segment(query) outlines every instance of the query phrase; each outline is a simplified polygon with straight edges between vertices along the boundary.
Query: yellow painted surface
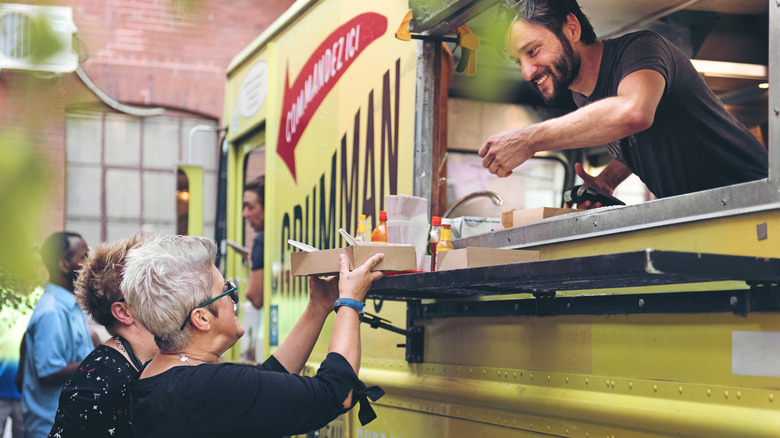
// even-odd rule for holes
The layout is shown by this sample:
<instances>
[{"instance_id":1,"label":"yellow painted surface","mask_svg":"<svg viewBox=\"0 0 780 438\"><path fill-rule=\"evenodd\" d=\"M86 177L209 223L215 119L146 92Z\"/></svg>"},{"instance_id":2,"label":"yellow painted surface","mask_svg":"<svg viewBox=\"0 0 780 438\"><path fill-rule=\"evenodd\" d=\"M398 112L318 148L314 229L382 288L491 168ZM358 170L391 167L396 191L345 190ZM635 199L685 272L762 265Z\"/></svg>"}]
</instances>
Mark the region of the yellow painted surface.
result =
<instances>
[{"instance_id":1,"label":"yellow painted surface","mask_svg":"<svg viewBox=\"0 0 780 438\"><path fill-rule=\"evenodd\" d=\"M764 212L662 227L639 231L564 243L541 247L541 258L546 260L635 251L651 248L661 250L667 250L763 257L780 257L780 211ZM758 241L756 226L767 223L768 239Z\"/></svg>"},{"instance_id":2,"label":"yellow painted surface","mask_svg":"<svg viewBox=\"0 0 780 438\"><path fill-rule=\"evenodd\" d=\"M381 385L389 394L381 400L380 420L371 429L400 436L522 436L539 433L554 436L622 436L769 437L780 436L780 378L732 374L732 333L737 332L780 332L780 317L775 313L751 313L745 316L728 313L692 314L655 314L491 317L430 319L418 322L425 326L425 364L408 364L394 352L380 348L365 350L361 376L368 383ZM769 257L778 257L778 212L767 212L555 245L540 248L545 259L635 251L649 248ZM630 288L586 293L635 293L726 289L747 287L738 281L721 283ZM393 334L363 331L364 344L385 342ZM756 225L767 222L769 239L758 241ZM503 299L529 298L522 295Z\"/></svg>"}]
</instances>

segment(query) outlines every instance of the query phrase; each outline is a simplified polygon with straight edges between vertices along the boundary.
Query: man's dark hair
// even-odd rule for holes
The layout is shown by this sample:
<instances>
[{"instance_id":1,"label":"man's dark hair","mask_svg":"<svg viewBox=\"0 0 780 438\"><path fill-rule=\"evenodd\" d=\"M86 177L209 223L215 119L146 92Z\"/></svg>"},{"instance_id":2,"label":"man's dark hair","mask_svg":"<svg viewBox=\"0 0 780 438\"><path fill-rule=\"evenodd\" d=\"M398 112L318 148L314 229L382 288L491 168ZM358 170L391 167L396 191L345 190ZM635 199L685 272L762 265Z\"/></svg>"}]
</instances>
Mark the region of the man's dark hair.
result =
<instances>
[{"instance_id":1,"label":"man's dark hair","mask_svg":"<svg viewBox=\"0 0 780 438\"><path fill-rule=\"evenodd\" d=\"M573 14L579 21L581 28L581 41L588 45L594 44L597 38L592 25L589 20L582 11L576 0L505 0L504 7L514 14L514 20L521 20L529 23L543 26L552 32L560 38L562 37L562 30L569 14Z\"/></svg>"},{"instance_id":2,"label":"man's dark hair","mask_svg":"<svg viewBox=\"0 0 780 438\"><path fill-rule=\"evenodd\" d=\"M59 262L72 256L73 246L76 242L83 239L80 234L72 232L58 232L52 234L46 239L41 247L41 252L42 260L52 279L59 277L60 273Z\"/></svg>"},{"instance_id":3,"label":"man's dark hair","mask_svg":"<svg viewBox=\"0 0 780 438\"><path fill-rule=\"evenodd\" d=\"M258 197L258 201L260 205L264 208L264 174L247 183L244 187L244 191L251 191L256 193Z\"/></svg>"}]
</instances>

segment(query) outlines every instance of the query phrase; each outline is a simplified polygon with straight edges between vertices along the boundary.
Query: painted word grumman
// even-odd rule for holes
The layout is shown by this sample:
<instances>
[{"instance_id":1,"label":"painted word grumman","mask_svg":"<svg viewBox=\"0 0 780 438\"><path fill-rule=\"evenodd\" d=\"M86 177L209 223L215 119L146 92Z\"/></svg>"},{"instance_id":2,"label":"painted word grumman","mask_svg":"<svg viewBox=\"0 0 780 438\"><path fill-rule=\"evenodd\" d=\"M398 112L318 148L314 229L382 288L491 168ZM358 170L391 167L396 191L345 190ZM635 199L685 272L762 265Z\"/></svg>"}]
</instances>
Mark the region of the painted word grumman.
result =
<instances>
[{"instance_id":1,"label":"painted word grumman","mask_svg":"<svg viewBox=\"0 0 780 438\"><path fill-rule=\"evenodd\" d=\"M343 132L338 146L330 158L330 166L325 168L301 203L295 205L289 210L274 212L281 224L281 258L277 261L282 267L288 239L309 242L317 248L333 248L339 245L340 235L336 232L342 223L351 224L357 222L358 214L365 214L369 217L377 218L383 201L376 202L379 196L398 193L398 179L399 146L397 136L398 104L393 111L390 106L396 99L400 85L400 60L396 62L394 87L391 87L390 71L385 72L382 79L381 112L375 110L374 89L367 95L365 120L361 114L361 108L356 111L351 133ZM288 270L283 270L279 293L300 293L301 281L290 284ZM378 118L381 128L380 140L378 145L373 130ZM343 219L337 224L337 215Z\"/></svg>"}]
</instances>

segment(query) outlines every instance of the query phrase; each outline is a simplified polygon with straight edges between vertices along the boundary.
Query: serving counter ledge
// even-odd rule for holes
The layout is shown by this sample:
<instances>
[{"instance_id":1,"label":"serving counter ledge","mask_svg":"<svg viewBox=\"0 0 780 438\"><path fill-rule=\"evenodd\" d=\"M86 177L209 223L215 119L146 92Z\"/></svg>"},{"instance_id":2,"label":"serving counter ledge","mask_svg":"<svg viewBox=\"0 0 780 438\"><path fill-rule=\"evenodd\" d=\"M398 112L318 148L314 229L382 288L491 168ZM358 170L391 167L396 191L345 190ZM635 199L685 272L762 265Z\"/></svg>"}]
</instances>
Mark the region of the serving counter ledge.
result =
<instances>
[{"instance_id":1,"label":"serving counter ledge","mask_svg":"<svg viewBox=\"0 0 780 438\"><path fill-rule=\"evenodd\" d=\"M722 281L743 281L750 285L764 285L780 283L780 259L664 251L649 249L642 251L552 260L425 273L388 276L373 283L367 297L391 300L411 300L516 294L548 295L560 291L604 289Z\"/></svg>"}]
</instances>

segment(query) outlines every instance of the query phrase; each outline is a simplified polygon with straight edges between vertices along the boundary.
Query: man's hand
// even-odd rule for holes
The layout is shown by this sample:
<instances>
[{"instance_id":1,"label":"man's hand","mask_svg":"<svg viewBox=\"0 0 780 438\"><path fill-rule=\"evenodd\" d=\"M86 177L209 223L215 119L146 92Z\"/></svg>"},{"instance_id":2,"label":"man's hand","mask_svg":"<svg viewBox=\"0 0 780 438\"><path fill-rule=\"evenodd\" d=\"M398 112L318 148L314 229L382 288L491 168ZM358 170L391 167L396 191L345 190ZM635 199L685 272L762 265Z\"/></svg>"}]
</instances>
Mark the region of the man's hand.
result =
<instances>
[{"instance_id":1,"label":"man's hand","mask_svg":"<svg viewBox=\"0 0 780 438\"><path fill-rule=\"evenodd\" d=\"M584 169L580 162L575 163L575 172L583 181L585 185L595 187L612 196L614 189L604 178L600 178L601 175L595 177L587 173ZM601 202L593 203L590 201L584 201L575 207L583 210L603 207Z\"/></svg>"},{"instance_id":2,"label":"man's hand","mask_svg":"<svg viewBox=\"0 0 780 438\"><path fill-rule=\"evenodd\" d=\"M513 169L517 167L532 157L535 154L530 145L530 128L521 128L503 132L490 137L484 145L479 150L479 156L483 158L482 165L490 171L491 173L503 178L512 174Z\"/></svg>"}]
</instances>

